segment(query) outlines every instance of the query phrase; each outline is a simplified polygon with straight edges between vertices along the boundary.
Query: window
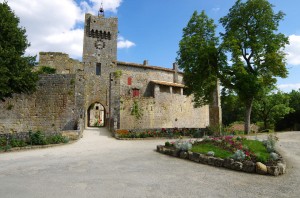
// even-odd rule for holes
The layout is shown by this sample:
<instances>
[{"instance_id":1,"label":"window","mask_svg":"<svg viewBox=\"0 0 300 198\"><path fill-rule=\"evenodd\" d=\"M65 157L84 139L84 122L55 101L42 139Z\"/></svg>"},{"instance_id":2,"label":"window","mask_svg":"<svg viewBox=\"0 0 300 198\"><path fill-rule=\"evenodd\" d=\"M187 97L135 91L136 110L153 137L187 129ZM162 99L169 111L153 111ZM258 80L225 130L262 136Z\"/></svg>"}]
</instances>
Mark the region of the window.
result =
<instances>
[{"instance_id":1,"label":"window","mask_svg":"<svg viewBox=\"0 0 300 198\"><path fill-rule=\"evenodd\" d=\"M97 63L96 66L96 75L101 75L101 63Z\"/></svg>"},{"instance_id":2,"label":"window","mask_svg":"<svg viewBox=\"0 0 300 198\"><path fill-rule=\"evenodd\" d=\"M172 88L173 90L173 94L177 94L181 95L181 88L179 87L174 87Z\"/></svg>"},{"instance_id":3,"label":"window","mask_svg":"<svg viewBox=\"0 0 300 198\"><path fill-rule=\"evenodd\" d=\"M133 89L133 97L139 97L140 93L138 92L141 90L137 89Z\"/></svg>"},{"instance_id":4,"label":"window","mask_svg":"<svg viewBox=\"0 0 300 198\"><path fill-rule=\"evenodd\" d=\"M128 77L128 85L132 85L132 77Z\"/></svg>"},{"instance_id":5,"label":"window","mask_svg":"<svg viewBox=\"0 0 300 198\"><path fill-rule=\"evenodd\" d=\"M165 85L160 85L160 92L166 93L170 93L170 87Z\"/></svg>"}]
</instances>

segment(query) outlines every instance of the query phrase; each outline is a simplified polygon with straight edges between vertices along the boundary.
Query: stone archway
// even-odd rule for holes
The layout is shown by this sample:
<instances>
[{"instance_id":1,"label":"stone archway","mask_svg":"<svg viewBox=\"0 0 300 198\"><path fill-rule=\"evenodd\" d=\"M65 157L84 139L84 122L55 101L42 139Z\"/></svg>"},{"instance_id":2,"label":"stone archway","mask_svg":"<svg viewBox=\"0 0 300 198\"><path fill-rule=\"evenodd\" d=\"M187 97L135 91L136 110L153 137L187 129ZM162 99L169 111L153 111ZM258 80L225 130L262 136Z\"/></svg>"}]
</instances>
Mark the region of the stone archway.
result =
<instances>
[{"instance_id":1,"label":"stone archway","mask_svg":"<svg viewBox=\"0 0 300 198\"><path fill-rule=\"evenodd\" d=\"M87 116L87 126L90 127L101 127L105 126L105 110L104 106L100 103L98 102L94 102L96 103L91 104L89 108L88 107Z\"/></svg>"}]
</instances>

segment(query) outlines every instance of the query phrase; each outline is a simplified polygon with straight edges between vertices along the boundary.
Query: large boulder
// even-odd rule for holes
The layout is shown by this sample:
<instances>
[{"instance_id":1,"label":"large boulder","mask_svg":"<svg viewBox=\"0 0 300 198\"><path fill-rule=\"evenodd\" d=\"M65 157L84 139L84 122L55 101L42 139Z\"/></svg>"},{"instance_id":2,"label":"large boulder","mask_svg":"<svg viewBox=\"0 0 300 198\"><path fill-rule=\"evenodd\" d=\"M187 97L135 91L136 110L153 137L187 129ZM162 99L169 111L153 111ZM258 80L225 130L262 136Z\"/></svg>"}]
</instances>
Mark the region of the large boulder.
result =
<instances>
[{"instance_id":1,"label":"large boulder","mask_svg":"<svg viewBox=\"0 0 300 198\"><path fill-rule=\"evenodd\" d=\"M259 174L263 174L264 175L268 173L267 166L260 162L257 162L256 165L256 172Z\"/></svg>"}]
</instances>

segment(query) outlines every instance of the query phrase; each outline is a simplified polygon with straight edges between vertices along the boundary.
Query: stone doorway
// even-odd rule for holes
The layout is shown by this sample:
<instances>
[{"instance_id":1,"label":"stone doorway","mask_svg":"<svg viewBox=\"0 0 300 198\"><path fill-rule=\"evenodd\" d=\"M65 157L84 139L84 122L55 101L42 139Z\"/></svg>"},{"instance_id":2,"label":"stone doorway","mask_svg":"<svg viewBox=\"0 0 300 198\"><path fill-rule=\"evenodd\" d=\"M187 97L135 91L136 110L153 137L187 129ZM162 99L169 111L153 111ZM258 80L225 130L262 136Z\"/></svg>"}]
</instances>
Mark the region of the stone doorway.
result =
<instances>
[{"instance_id":1,"label":"stone doorway","mask_svg":"<svg viewBox=\"0 0 300 198\"><path fill-rule=\"evenodd\" d=\"M104 106L100 103L96 102L89 106L87 114L88 120L87 124L88 126L89 127L101 127L105 126L105 110Z\"/></svg>"}]
</instances>

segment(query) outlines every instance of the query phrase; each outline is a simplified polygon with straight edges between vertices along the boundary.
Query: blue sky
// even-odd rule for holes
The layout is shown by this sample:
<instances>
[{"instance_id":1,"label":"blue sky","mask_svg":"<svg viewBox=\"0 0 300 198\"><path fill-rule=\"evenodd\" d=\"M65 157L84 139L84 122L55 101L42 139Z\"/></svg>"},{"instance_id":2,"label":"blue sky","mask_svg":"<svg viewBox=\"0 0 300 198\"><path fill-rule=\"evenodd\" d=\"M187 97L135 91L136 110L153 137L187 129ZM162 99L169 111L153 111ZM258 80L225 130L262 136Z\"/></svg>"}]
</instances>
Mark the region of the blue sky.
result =
<instances>
[{"instance_id":1,"label":"blue sky","mask_svg":"<svg viewBox=\"0 0 300 198\"><path fill-rule=\"evenodd\" d=\"M207 1L201 0L103 0L103 4L107 17L119 17L119 25L118 60L129 62L141 63L145 60L149 60L150 65L167 67L171 67L176 58L178 49L178 44L182 36L182 30L186 25L192 14L196 10L200 12L204 10L209 17L214 19L218 26L217 33L222 32L222 27L218 24L218 20L227 14L229 9L235 2L235 0L211 0ZM84 13L88 12L96 14L102 0L9 0L9 4L15 12L20 18L22 26L26 28L29 40L32 45L27 53L35 55L40 51L61 51L70 54L71 58L81 59L82 47L83 27ZM300 56L300 30L299 13L300 1L294 0L285 1L281 0L269 0L275 7L275 11L282 10L286 15L285 20L281 22L279 31L290 37L291 45L287 47L289 75L288 79L278 79L278 85L282 90L287 91L300 88Z\"/></svg>"}]
</instances>

